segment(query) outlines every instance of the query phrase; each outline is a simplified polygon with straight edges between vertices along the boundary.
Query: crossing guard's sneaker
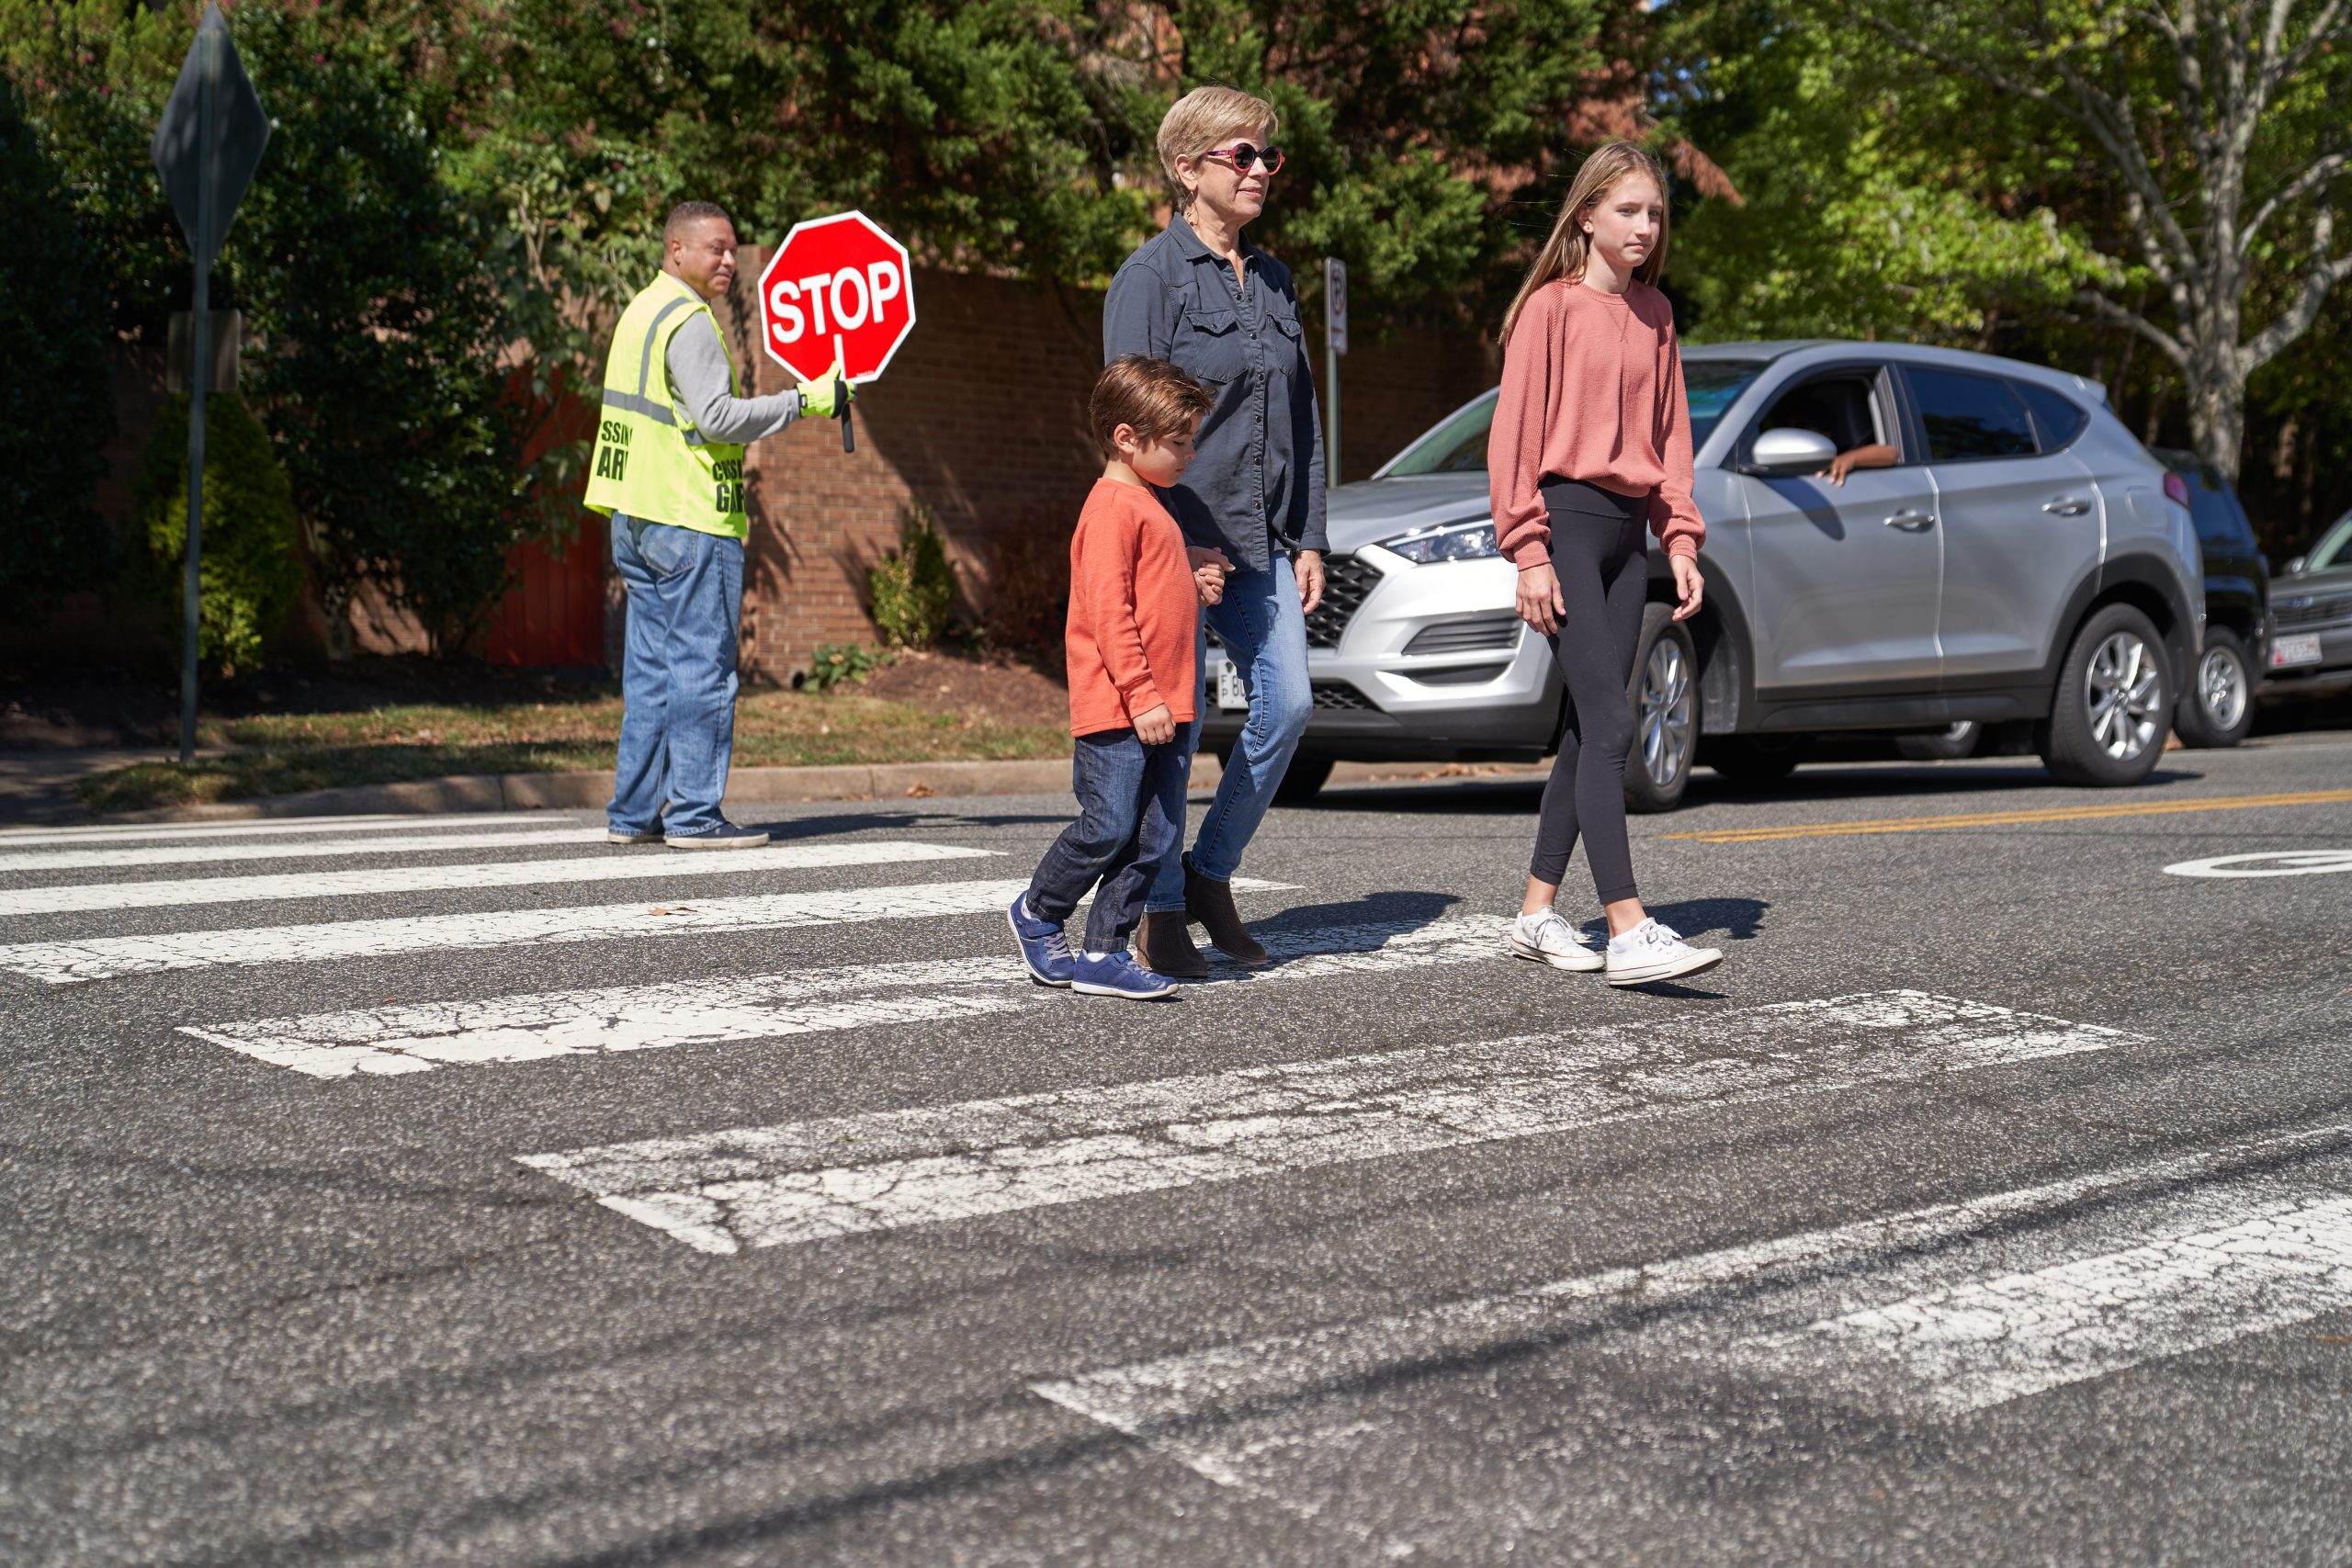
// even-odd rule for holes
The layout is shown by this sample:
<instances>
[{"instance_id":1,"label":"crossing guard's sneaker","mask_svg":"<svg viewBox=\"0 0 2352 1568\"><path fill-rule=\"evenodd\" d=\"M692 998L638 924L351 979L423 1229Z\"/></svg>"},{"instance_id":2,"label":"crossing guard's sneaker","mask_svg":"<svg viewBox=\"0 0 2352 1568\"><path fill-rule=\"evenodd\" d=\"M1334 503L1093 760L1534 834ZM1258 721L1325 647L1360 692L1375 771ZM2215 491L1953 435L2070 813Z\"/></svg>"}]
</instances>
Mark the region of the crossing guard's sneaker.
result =
<instances>
[{"instance_id":1,"label":"crossing guard's sneaker","mask_svg":"<svg viewBox=\"0 0 2352 1568\"><path fill-rule=\"evenodd\" d=\"M608 825L606 842L611 845L638 845L662 842L666 835L659 826L646 829L628 829Z\"/></svg>"},{"instance_id":2,"label":"crossing guard's sneaker","mask_svg":"<svg viewBox=\"0 0 2352 1568\"><path fill-rule=\"evenodd\" d=\"M1077 994L1140 999L1159 999L1172 996L1177 988L1170 981L1135 964L1126 950L1111 953L1082 952L1076 959L1071 987Z\"/></svg>"},{"instance_id":3,"label":"crossing guard's sneaker","mask_svg":"<svg viewBox=\"0 0 2352 1568\"><path fill-rule=\"evenodd\" d=\"M1072 984L1074 963L1063 927L1028 913L1025 891L1008 907L1008 919L1018 944L1024 965L1036 984L1067 987Z\"/></svg>"},{"instance_id":4,"label":"crossing guard's sneaker","mask_svg":"<svg viewBox=\"0 0 2352 1568\"><path fill-rule=\"evenodd\" d=\"M1602 953L1588 944L1579 933L1548 904L1534 913L1518 916L1508 939L1509 949L1516 956L1566 970L1588 972L1601 969L1607 962Z\"/></svg>"},{"instance_id":5,"label":"crossing guard's sneaker","mask_svg":"<svg viewBox=\"0 0 2352 1568\"><path fill-rule=\"evenodd\" d=\"M1724 955L1716 949L1692 949L1671 929L1652 919L1626 933L1610 940L1606 957L1607 981L1611 986L1630 987L1679 978L1710 970L1721 963Z\"/></svg>"},{"instance_id":6,"label":"crossing guard's sneaker","mask_svg":"<svg viewBox=\"0 0 2352 1568\"><path fill-rule=\"evenodd\" d=\"M762 847L769 843L770 836L766 830L742 827L722 820L713 828L691 834L666 834L663 841L671 848L702 850L738 850Z\"/></svg>"}]
</instances>

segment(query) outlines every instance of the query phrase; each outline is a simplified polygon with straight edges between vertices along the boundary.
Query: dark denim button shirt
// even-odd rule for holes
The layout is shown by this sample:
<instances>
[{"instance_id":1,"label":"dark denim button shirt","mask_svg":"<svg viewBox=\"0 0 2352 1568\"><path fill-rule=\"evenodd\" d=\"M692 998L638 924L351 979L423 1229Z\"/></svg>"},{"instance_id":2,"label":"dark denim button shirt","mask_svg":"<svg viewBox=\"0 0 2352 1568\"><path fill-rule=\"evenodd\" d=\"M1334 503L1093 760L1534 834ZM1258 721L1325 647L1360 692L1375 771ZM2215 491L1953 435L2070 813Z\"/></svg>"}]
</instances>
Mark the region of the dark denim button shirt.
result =
<instances>
[{"instance_id":1,"label":"dark denim button shirt","mask_svg":"<svg viewBox=\"0 0 2352 1568\"><path fill-rule=\"evenodd\" d=\"M1181 214L1125 262L1111 286L1103 314L1105 363L1130 353L1162 357L1217 389L1217 401L1202 424L1194 459L1178 487L1159 492L1193 546L1221 548L1238 568L1267 570L1273 550L1325 549L1326 476L1318 410L1292 275L1282 264L1242 239L1247 289L1238 287L1231 265L1204 247Z\"/></svg>"}]
</instances>

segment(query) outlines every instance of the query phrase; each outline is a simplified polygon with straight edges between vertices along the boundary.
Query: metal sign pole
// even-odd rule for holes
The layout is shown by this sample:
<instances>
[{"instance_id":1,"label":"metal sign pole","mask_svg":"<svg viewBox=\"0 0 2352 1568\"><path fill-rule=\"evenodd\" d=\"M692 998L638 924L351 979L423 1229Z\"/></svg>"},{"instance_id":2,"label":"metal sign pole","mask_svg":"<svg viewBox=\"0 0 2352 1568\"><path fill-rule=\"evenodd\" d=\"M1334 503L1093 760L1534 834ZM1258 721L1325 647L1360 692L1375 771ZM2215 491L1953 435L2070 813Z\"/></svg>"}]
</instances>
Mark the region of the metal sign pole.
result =
<instances>
[{"instance_id":1,"label":"metal sign pole","mask_svg":"<svg viewBox=\"0 0 2352 1568\"><path fill-rule=\"evenodd\" d=\"M213 254L209 242L213 229L212 206L217 181L218 139L214 130L221 52L215 28L199 28L196 46L202 51L198 118L198 154L207 167L198 184L196 257L191 318L192 355L188 439L180 762L192 765L198 714L203 475L206 440L205 416L210 366L209 286Z\"/></svg>"},{"instance_id":2,"label":"metal sign pole","mask_svg":"<svg viewBox=\"0 0 2352 1568\"><path fill-rule=\"evenodd\" d=\"M1345 264L1338 257L1328 257L1325 268L1325 322L1326 368L1324 392L1327 427L1325 462L1328 487L1336 487L1340 481L1340 359L1348 348L1348 319Z\"/></svg>"}]
</instances>

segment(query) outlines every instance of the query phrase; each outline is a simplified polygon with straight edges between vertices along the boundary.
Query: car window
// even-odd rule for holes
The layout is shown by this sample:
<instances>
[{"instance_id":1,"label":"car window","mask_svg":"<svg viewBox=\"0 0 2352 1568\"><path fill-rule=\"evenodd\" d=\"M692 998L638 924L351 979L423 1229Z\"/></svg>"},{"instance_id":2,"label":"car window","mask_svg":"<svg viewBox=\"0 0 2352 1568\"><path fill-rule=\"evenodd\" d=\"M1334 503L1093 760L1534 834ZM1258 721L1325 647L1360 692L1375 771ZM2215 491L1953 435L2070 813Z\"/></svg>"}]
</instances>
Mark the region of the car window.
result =
<instances>
[{"instance_id":1,"label":"car window","mask_svg":"<svg viewBox=\"0 0 2352 1568\"><path fill-rule=\"evenodd\" d=\"M1758 432L1784 428L1803 429L1827 438L1842 452L1882 442L1883 437L1872 408L1871 379L1866 375L1848 374L1804 383L1779 395L1756 425Z\"/></svg>"},{"instance_id":2,"label":"car window","mask_svg":"<svg viewBox=\"0 0 2352 1568\"><path fill-rule=\"evenodd\" d=\"M1411 444L1379 472L1382 478L1486 471L1487 446L1497 400L1492 392L1460 410ZM1765 367L1764 361L1707 359L1685 362L1683 369L1693 449L1702 445L1731 404Z\"/></svg>"},{"instance_id":3,"label":"car window","mask_svg":"<svg viewBox=\"0 0 2352 1568\"><path fill-rule=\"evenodd\" d=\"M1905 369L1919 404L1931 462L2034 454L2039 447L2023 402L2007 382L1992 377L1914 366Z\"/></svg>"},{"instance_id":4,"label":"car window","mask_svg":"<svg viewBox=\"0 0 2352 1568\"><path fill-rule=\"evenodd\" d=\"M2203 545L2242 548L2251 544L2250 525L2245 522L2227 484L2211 466L2196 465L2179 468L2189 491L2191 516Z\"/></svg>"},{"instance_id":5,"label":"car window","mask_svg":"<svg viewBox=\"0 0 2352 1568\"><path fill-rule=\"evenodd\" d=\"M2031 411L2041 441L2041 451L2055 452L2070 445L2088 424L2090 414L2072 399L2053 389L2028 381L2014 383Z\"/></svg>"}]
</instances>

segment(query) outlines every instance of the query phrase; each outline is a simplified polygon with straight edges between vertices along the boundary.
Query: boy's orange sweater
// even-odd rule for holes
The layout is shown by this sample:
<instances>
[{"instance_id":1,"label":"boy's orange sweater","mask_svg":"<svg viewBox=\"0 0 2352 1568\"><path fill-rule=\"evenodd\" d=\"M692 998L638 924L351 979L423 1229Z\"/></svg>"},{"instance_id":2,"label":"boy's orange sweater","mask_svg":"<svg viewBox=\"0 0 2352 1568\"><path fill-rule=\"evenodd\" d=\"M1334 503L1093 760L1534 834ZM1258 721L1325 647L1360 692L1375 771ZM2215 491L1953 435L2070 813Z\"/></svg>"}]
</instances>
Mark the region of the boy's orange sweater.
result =
<instances>
[{"instance_id":1,"label":"boy's orange sweater","mask_svg":"<svg viewBox=\"0 0 2352 1568\"><path fill-rule=\"evenodd\" d=\"M1071 542L1071 585L1066 638L1072 733L1081 735L1133 727L1135 716L1164 704L1179 724L1195 718L1195 648L1199 606L1184 543L1179 525L1148 489L1105 478L1097 481L1086 500Z\"/></svg>"}]
</instances>

